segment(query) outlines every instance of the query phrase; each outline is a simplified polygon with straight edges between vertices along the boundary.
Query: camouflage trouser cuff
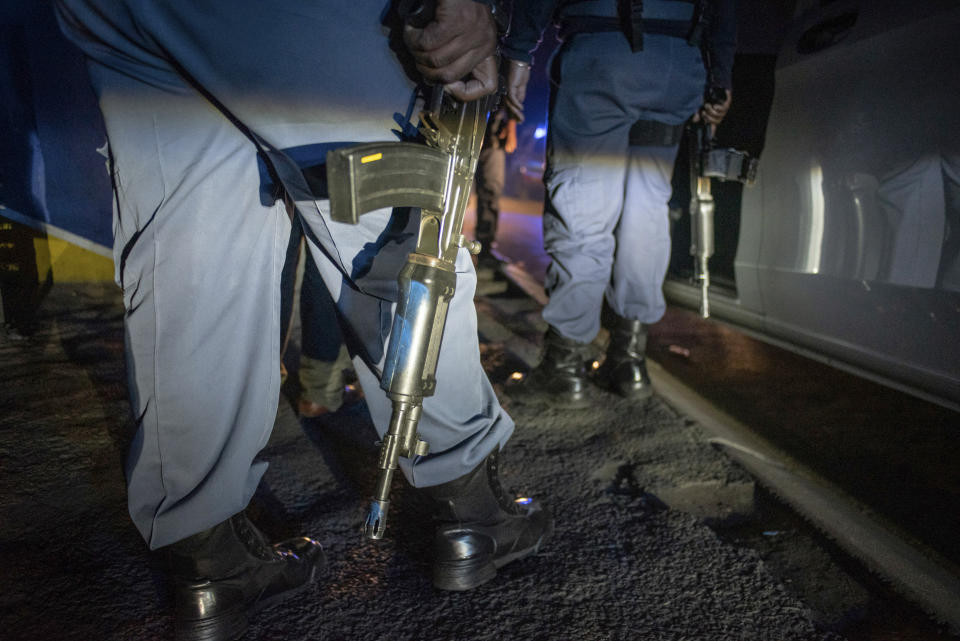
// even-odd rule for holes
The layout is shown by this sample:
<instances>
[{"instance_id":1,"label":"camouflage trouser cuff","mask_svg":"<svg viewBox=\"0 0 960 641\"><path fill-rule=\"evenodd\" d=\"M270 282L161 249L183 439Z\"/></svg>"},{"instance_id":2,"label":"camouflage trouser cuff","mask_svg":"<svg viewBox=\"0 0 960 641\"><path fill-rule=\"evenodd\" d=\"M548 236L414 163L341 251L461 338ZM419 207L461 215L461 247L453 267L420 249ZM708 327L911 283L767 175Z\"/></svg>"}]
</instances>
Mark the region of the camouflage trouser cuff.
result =
<instances>
[{"instance_id":1,"label":"camouflage trouser cuff","mask_svg":"<svg viewBox=\"0 0 960 641\"><path fill-rule=\"evenodd\" d=\"M300 362L299 376L301 388L301 398L334 411L343 404L344 384L343 370L352 368L352 362L345 346L341 345L337 358L333 361L325 361L301 355Z\"/></svg>"}]
</instances>

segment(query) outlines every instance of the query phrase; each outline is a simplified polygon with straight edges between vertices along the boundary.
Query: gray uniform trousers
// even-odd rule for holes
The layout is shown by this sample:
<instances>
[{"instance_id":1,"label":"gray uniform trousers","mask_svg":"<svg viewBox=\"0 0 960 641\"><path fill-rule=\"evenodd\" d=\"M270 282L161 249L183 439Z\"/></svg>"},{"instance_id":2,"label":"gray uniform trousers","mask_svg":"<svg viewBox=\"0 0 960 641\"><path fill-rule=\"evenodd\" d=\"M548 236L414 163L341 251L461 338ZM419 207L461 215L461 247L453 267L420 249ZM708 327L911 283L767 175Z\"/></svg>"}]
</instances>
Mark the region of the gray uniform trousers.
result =
<instances>
[{"instance_id":1,"label":"gray uniform trousers","mask_svg":"<svg viewBox=\"0 0 960 641\"><path fill-rule=\"evenodd\" d=\"M218 523L245 508L267 465L254 459L269 439L279 400L280 275L291 225L284 205L263 197L256 142L271 160L265 164L291 188L317 265L355 340L357 369L376 428L384 433L391 408L377 381L396 297L396 274L413 240L411 226L389 228L390 210L365 215L358 227L330 221L326 200L315 200L294 185L299 174L281 150L311 144L390 140L393 113L406 110L412 87L388 47L386 31L379 23L385 0L359 0L350 4L245 0L126 0L57 0L63 30L89 55L90 71L108 131L115 189L115 252L117 280L123 290L130 389L137 430L127 467L130 515L152 549L163 546ZM425 400L420 430L432 453L402 468L415 486L437 485L465 474L510 437L514 423L501 408L480 365L473 295L476 277L468 255L462 252L457 261L457 293L451 305L437 371L437 394Z\"/></svg>"},{"instance_id":2,"label":"gray uniform trousers","mask_svg":"<svg viewBox=\"0 0 960 641\"><path fill-rule=\"evenodd\" d=\"M574 34L555 55L552 66L553 93L551 99L545 183L547 195L543 224L545 248L552 260L548 268L546 284L550 299L542 314L545 320L568 338L589 343L599 331L601 307L604 297L619 316L648 323L659 321L665 310L662 287L670 252L668 209L671 173L678 147L629 146L629 128L640 118L672 124L683 123L701 105L706 75L699 50L679 38L645 34L643 51L632 54L627 39L620 33ZM690 4L647 2L644 16L653 5L673 5L689 12Z\"/></svg>"}]
</instances>

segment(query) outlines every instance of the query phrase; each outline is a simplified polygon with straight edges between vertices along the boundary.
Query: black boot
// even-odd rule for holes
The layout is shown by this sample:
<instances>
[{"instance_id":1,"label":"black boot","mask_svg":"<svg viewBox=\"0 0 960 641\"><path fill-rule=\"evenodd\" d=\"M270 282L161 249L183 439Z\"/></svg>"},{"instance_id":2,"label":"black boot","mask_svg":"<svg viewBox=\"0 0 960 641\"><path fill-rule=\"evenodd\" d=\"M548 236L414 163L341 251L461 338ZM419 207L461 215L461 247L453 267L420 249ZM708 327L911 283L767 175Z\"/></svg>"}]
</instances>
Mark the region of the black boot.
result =
<instances>
[{"instance_id":1,"label":"black boot","mask_svg":"<svg viewBox=\"0 0 960 641\"><path fill-rule=\"evenodd\" d=\"M585 363L590 353L588 343L581 343L565 337L551 326L544 337L544 352L540 363L518 384L507 389L511 398L521 402L548 404L563 408L576 409L589 407L592 401Z\"/></svg>"},{"instance_id":2,"label":"black boot","mask_svg":"<svg viewBox=\"0 0 960 641\"><path fill-rule=\"evenodd\" d=\"M181 641L225 641L235 639L247 628L249 614L274 603L311 583L324 560L321 545L304 536L271 546L242 512L219 524L164 548L174 591L176 640Z\"/></svg>"},{"instance_id":3,"label":"black boot","mask_svg":"<svg viewBox=\"0 0 960 641\"><path fill-rule=\"evenodd\" d=\"M605 360L596 373L597 380L600 385L626 398L636 400L650 398L653 392L651 381L647 372L645 361L645 353L647 336L646 327L641 321L622 318L610 312L609 320L610 341L607 350Z\"/></svg>"},{"instance_id":4,"label":"black boot","mask_svg":"<svg viewBox=\"0 0 960 641\"><path fill-rule=\"evenodd\" d=\"M469 474L450 482L422 490L435 501L438 524L432 553L433 563L433 585L439 589L460 591L472 589L492 579L503 565L538 552L542 544L553 531L553 517L535 501L528 499L512 500L505 495L498 478L498 453L496 449L488 458Z\"/></svg>"}]
</instances>

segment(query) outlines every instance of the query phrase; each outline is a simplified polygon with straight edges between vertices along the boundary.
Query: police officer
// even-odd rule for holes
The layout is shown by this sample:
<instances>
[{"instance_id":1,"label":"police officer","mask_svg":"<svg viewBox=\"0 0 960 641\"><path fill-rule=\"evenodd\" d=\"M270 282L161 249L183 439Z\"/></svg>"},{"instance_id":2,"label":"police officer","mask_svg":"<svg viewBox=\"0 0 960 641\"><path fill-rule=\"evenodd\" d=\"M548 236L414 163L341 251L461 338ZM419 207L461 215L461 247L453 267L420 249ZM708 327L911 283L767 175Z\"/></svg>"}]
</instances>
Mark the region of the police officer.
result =
<instances>
[{"instance_id":1,"label":"police officer","mask_svg":"<svg viewBox=\"0 0 960 641\"><path fill-rule=\"evenodd\" d=\"M384 24L387 0L359 0L350 4L259 0L57 0L62 29L85 53L108 133L115 198L115 276L123 291L131 399L137 430L127 463L129 511L150 549L164 549L175 593L175 626L181 639L229 639L244 628L250 608L311 581L322 561L319 545L307 537L271 546L242 513L267 466L254 460L269 438L279 398L280 275L291 227L285 200L260 187L268 176L294 204L317 266L347 328L361 385L376 391L397 291L396 276L411 247L413 216L387 210L365 215L356 227L331 221L328 200L312 193L293 157L312 147L322 159L327 149L347 144L392 139L393 114L407 107L413 86L389 46ZM496 478L496 456L515 426L500 406L480 365L473 295L476 277L467 253L457 259L457 287L438 364L436 394L425 400L419 430L433 453L401 464L407 479L434 500L439 525L433 553L435 586L467 590L492 577L500 564L536 551L553 526L545 511L509 508ZM419 73L466 101L495 91L496 23L487 4L470 0L439 0L435 20L422 29L403 27L401 35ZM375 426L383 434L392 408L384 393L366 395Z\"/></svg>"},{"instance_id":2,"label":"police officer","mask_svg":"<svg viewBox=\"0 0 960 641\"><path fill-rule=\"evenodd\" d=\"M548 324L543 359L511 394L519 400L550 403L566 407L586 407L591 400L584 364L589 346L601 327L601 308L609 311L610 344L597 380L604 386L628 398L644 398L653 393L645 364L646 325L658 321L665 312L662 284L670 252L668 206L671 174L683 122L697 113L713 124L719 123L729 106L735 25L733 0L517 0L512 28L503 50L509 64L507 105L521 111L533 53L550 19L558 24L563 43L550 64L551 92L545 181L544 245L552 260L547 270L546 286L550 299L542 314ZM725 89L725 102L702 105L707 84Z\"/></svg>"},{"instance_id":3,"label":"police officer","mask_svg":"<svg viewBox=\"0 0 960 641\"><path fill-rule=\"evenodd\" d=\"M478 161L475 184L477 203L475 238L481 243L481 250L477 257L478 269L497 270L503 261L491 250L495 241L500 211L500 200L504 189L506 174L506 155L514 152L517 146L516 129L516 119L507 109L501 108L491 114Z\"/></svg>"},{"instance_id":4,"label":"police officer","mask_svg":"<svg viewBox=\"0 0 960 641\"><path fill-rule=\"evenodd\" d=\"M335 412L346 402L359 400L363 395L358 385L345 385L347 370L354 379L352 362L339 327L335 303L327 290L312 254L308 251L304 256L302 276L299 291L299 314L301 330L301 341L297 377L299 392L296 398L297 413L301 419L312 419ZM281 337L281 355L284 359L290 345L294 302L294 298L303 242L303 234L299 220L295 219L282 275L281 326L284 331ZM285 365L281 362L282 382L288 374Z\"/></svg>"}]
</instances>

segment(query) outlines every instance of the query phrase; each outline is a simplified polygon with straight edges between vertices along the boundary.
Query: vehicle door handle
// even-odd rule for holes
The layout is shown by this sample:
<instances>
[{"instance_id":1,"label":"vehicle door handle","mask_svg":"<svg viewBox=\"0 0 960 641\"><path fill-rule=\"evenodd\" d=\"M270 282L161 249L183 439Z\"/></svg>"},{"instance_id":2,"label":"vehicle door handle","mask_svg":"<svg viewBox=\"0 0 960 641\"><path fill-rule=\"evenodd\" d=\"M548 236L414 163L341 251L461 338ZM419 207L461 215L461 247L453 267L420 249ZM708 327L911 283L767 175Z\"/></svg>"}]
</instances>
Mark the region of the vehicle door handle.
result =
<instances>
[{"instance_id":1,"label":"vehicle door handle","mask_svg":"<svg viewBox=\"0 0 960 641\"><path fill-rule=\"evenodd\" d=\"M801 54L809 54L817 52L841 42L849 33L856 23L858 16L858 11L851 11L834 16L819 23L805 31L798 41L796 50Z\"/></svg>"}]
</instances>

